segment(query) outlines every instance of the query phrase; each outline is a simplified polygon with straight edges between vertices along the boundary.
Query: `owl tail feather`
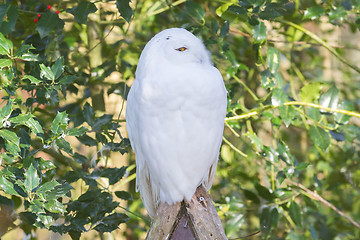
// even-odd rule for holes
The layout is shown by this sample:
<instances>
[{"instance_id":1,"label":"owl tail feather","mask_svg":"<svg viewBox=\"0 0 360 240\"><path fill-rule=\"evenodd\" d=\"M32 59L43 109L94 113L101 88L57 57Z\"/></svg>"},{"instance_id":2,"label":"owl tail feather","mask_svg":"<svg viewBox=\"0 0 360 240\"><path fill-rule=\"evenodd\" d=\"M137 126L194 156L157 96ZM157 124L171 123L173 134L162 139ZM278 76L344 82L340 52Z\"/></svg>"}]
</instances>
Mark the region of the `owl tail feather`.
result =
<instances>
[{"instance_id":1,"label":"owl tail feather","mask_svg":"<svg viewBox=\"0 0 360 240\"><path fill-rule=\"evenodd\" d=\"M147 210L149 215L152 219L155 218L156 214L156 209L158 205L158 201L153 200L155 199L159 199L156 193L152 191L152 186L149 172L147 166L142 166L144 167L137 167L136 172L136 191L140 191L140 194L144 205Z\"/></svg>"}]
</instances>

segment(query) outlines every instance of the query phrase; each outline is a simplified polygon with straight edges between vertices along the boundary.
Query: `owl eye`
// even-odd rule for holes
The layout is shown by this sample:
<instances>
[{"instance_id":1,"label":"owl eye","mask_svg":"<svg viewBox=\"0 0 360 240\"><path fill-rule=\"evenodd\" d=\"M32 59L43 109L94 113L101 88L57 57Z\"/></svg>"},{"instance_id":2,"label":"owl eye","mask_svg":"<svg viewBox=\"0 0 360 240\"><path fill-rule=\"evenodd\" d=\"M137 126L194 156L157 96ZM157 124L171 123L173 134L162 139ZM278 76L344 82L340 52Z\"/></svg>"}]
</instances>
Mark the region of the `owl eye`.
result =
<instances>
[{"instance_id":1,"label":"owl eye","mask_svg":"<svg viewBox=\"0 0 360 240\"><path fill-rule=\"evenodd\" d=\"M176 50L182 52L188 49L185 47L181 47L174 50Z\"/></svg>"}]
</instances>

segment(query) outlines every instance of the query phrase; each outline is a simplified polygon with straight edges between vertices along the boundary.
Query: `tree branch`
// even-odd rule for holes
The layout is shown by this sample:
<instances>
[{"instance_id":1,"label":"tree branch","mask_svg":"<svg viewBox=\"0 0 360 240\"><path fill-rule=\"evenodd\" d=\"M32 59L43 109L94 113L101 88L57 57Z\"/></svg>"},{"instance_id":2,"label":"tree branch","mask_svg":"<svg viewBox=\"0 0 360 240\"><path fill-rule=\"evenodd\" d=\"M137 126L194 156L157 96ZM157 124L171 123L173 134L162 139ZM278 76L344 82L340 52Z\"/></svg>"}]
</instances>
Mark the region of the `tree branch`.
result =
<instances>
[{"instance_id":1,"label":"tree branch","mask_svg":"<svg viewBox=\"0 0 360 240\"><path fill-rule=\"evenodd\" d=\"M285 20L280 20L282 19L278 20L278 21L284 24L291 26L300 31L304 33L314 40L327 49L337 58L342 62L347 65L354 70L359 73L360 73L360 68L350 63L338 53L337 54L336 50L319 37L317 35L310 31L292 22Z\"/></svg>"},{"instance_id":2,"label":"tree branch","mask_svg":"<svg viewBox=\"0 0 360 240\"><path fill-rule=\"evenodd\" d=\"M312 199L319 201L332 209L341 216L348 220L348 221L356 227L360 229L360 224L352 219L351 217L346 215L332 204L326 200L317 193L313 191L312 191L301 184L299 183L297 183L289 179L286 179L286 181L292 185L296 186L300 188L306 192Z\"/></svg>"},{"instance_id":3,"label":"tree branch","mask_svg":"<svg viewBox=\"0 0 360 240\"><path fill-rule=\"evenodd\" d=\"M290 102L286 102L283 104L276 106L272 105L268 105L263 107L258 108L250 112L235 116L225 118L225 121L229 121L245 119L249 118L253 116L259 115L266 110L271 109L277 108L281 106L299 105L312 107L324 110L328 112L335 112L355 117L360 118L360 113L357 113L357 112L340 109L331 108L322 106L317 104L305 102L297 101L292 101Z\"/></svg>"}]
</instances>

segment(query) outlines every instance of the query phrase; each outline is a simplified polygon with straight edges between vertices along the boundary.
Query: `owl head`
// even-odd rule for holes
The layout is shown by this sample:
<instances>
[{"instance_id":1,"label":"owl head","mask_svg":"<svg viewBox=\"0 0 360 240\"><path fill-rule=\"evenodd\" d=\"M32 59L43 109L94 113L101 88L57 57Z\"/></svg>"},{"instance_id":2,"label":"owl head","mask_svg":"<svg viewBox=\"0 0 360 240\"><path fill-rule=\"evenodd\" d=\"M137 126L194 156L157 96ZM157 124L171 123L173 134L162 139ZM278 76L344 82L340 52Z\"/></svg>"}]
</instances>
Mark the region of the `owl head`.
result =
<instances>
[{"instance_id":1,"label":"owl head","mask_svg":"<svg viewBox=\"0 0 360 240\"><path fill-rule=\"evenodd\" d=\"M185 29L179 28L170 28L172 29L167 29L155 35L146 45L140 57L136 73L137 77L141 77L140 74L145 74L152 70L158 69L159 66L175 65L178 67L185 64L212 64L209 53L201 40Z\"/></svg>"}]
</instances>

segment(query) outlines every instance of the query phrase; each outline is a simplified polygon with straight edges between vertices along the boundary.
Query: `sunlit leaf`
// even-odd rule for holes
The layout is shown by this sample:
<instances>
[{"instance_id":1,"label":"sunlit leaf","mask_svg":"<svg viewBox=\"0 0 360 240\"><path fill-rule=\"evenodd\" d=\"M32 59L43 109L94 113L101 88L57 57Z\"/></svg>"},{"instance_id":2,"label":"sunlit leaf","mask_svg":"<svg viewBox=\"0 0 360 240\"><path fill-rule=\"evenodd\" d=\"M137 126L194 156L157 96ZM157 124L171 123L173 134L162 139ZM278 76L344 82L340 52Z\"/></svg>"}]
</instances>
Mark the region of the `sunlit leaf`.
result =
<instances>
[{"instance_id":1,"label":"sunlit leaf","mask_svg":"<svg viewBox=\"0 0 360 240\"><path fill-rule=\"evenodd\" d=\"M4 67L10 67L12 65L12 61L9 59L0 59L0 69Z\"/></svg>"},{"instance_id":2,"label":"sunlit leaf","mask_svg":"<svg viewBox=\"0 0 360 240\"><path fill-rule=\"evenodd\" d=\"M339 90L334 86L333 86L326 92L320 96L320 100L319 101L320 105L324 106L324 107L337 109L339 98ZM319 110L322 112L327 112L324 110Z\"/></svg>"},{"instance_id":3,"label":"sunlit leaf","mask_svg":"<svg viewBox=\"0 0 360 240\"><path fill-rule=\"evenodd\" d=\"M280 56L279 52L276 48L272 47L269 47L267 51L267 62L270 72L274 74L278 71L280 63Z\"/></svg>"},{"instance_id":4,"label":"sunlit leaf","mask_svg":"<svg viewBox=\"0 0 360 240\"><path fill-rule=\"evenodd\" d=\"M83 127L77 128L73 128L68 130L67 133L68 136L80 136L86 133L88 130L87 128L82 126Z\"/></svg>"},{"instance_id":5,"label":"sunlit leaf","mask_svg":"<svg viewBox=\"0 0 360 240\"><path fill-rule=\"evenodd\" d=\"M311 7L305 10L304 13L303 19L309 19L314 20L318 18L323 15L326 11L325 8L318 6L315 6Z\"/></svg>"},{"instance_id":6,"label":"sunlit leaf","mask_svg":"<svg viewBox=\"0 0 360 240\"><path fill-rule=\"evenodd\" d=\"M47 201L44 205L45 209L49 211L49 212L56 213L62 213L66 212L65 208L63 204L56 200L49 200L51 201Z\"/></svg>"},{"instance_id":7,"label":"sunlit leaf","mask_svg":"<svg viewBox=\"0 0 360 240\"><path fill-rule=\"evenodd\" d=\"M330 143L330 139L329 135L326 131L319 127L315 126L311 126L309 131L310 137L314 144L323 150L326 150Z\"/></svg>"},{"instance_id":8,"label":"sunlit leaf","mask_svg":"<svg viewBox=\"0 0 360 240\"><path fill-rule=\"evenodd\" d=\"M314 102L319 97L323 84L319 82L310 82L301 88L299 96L302 102Z\"/></svg>"},{"instance_id":9,"label":"sunlit leaf","mask_svg":"<svg viewBox=\"0 0 360 240\"><path fill-rule=\"evenodd\" d=\"M262 22L261 22L253 28L253 32L254 42L257 43L262 44L266 39L266 27L264 23Z\"/></svg>"},{"instance_id":10,"label":"sunlit leaf","mask_svg":"<svg viewBox=\"0 0 360 240\"><path fill-rule=\"evenodd\" d=\"M52 67L51 68L52 73L53 71L54 77L55 79L59 78L64 71L63 60L63 58L59 58L59 60L58 58Z\"/></svg>"},{"instance_id":11,"label":"sunlit leaf","mask_svg":"<svg viewBox=\"0 0 360 240\"><path fill-rule=\"evenodd\" d=\"M40 76L42 78L46 78L50 80L55 80L55 76L51 69L50 68L45 66L44 64L40 64L41 71Z\"/></svg>"},{"instance_id":12,"label":"sunlit leaf","mask_svg":"<svg viewBox=\"0 0 360 240\"><path fill-rule=\"evenodd\" d=\"M56 116L51 125L51 130L53 134L58 135L62 134L66 128L66 127L68 123L68 118L66 113L65 111L63 112L58 112Z\"/></svg>"},{"instance_id":13,"label":"sunlit leaf","mask_svg":"<svg viewBox=\"0 0 360 240\"><path fill-rule=\"evenodd\" d=\"M20 196L15 190L14 188L14 184L6 179L4 176L0 176L0 186L1 190L2 190L6 193L8 194Z\"/></svg>"},{"instance_id":14,"label":"sunlit leaf","mask_svg":"<svg viewBox=\"0 0 360 240\"><path fill-rule=\"evenodd\" d=\"M24 185L27 191L30 192L38 186L39 186L40 182L40 178L37 171L33 166L32 163L29 168L26 170L25 174L25 178Z\"/></svg>"},{"instance_id":15,"label":"sunlit leaf","mask_svg":"<svg viewBox=\"0 0 360 240\"><path fill-rule=\"evenodd\" d=\"M288 96L287 95L282 89L276 88L273 91L272 95L271 100L273 106L279 106L283 104L288 100Z\"/></svg>"}]
</instances>

